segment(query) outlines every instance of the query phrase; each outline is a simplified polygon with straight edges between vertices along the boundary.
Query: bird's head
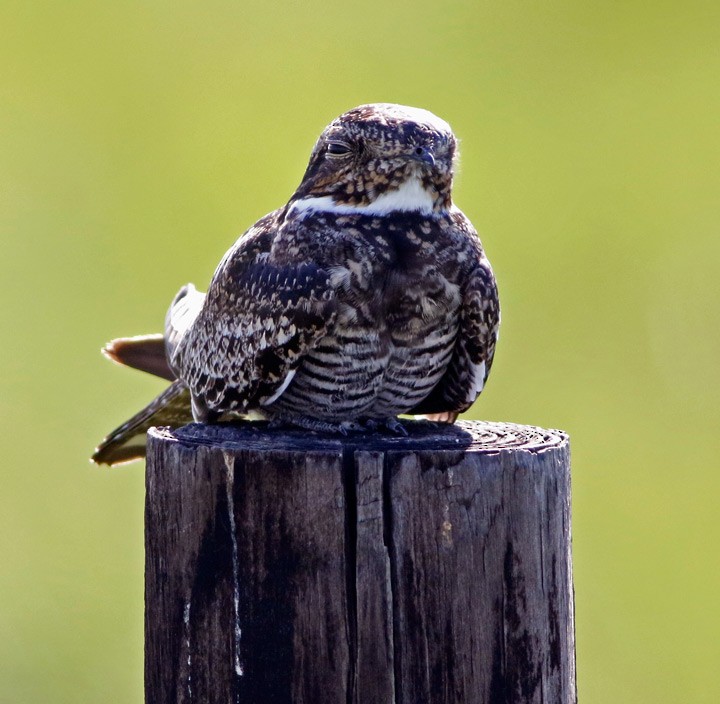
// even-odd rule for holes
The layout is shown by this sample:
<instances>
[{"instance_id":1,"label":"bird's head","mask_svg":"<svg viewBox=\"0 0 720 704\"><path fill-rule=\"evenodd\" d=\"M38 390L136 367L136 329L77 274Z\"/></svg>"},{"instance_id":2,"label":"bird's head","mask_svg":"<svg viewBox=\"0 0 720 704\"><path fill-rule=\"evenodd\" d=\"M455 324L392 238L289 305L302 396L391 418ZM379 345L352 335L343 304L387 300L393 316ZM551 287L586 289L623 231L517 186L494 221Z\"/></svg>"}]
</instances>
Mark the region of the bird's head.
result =
<instances>
[{"instance_id":1,"label":"bird's head","mask_svg":"<svg viewBox=\"0 0 720 704\"><path fill-rule=\"evenodd\" d=\"M428 212L445 210L450 207L454 160L457 143L450 127L446 122L426 110L392 104L368 104L353 109L339 116L323 131L314 148L303 180L291 200L291 207L302 210L311 209L339 212L364 212L379 214L400 210Z\"/></svg>"}]
</instances>

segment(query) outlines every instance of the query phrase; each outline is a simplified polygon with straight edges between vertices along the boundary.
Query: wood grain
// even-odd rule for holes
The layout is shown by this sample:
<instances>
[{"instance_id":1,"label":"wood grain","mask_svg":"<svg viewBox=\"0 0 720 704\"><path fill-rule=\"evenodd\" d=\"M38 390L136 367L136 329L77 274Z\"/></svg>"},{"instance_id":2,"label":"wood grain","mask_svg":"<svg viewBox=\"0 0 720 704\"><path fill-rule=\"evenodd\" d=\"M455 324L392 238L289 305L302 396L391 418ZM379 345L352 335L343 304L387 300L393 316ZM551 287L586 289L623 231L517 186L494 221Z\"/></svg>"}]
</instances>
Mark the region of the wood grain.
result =
<instances>
[{"instance_id":1,"label":"wood grain","mask_svg":"<svg viewBox=\"0 0 720 704\"><path fill-rule=\"evenodd\" d=\"M408 438L375 434L342 437L267 429L263 424L188 426L174 431L155 429L149 433L146 510L146 701L261 704L501 704L523 702L570 704L576 702L570 520L569 440L563 432L510 424L466 422L451 426L408 421Z\"/></svg>"}]
</instances>

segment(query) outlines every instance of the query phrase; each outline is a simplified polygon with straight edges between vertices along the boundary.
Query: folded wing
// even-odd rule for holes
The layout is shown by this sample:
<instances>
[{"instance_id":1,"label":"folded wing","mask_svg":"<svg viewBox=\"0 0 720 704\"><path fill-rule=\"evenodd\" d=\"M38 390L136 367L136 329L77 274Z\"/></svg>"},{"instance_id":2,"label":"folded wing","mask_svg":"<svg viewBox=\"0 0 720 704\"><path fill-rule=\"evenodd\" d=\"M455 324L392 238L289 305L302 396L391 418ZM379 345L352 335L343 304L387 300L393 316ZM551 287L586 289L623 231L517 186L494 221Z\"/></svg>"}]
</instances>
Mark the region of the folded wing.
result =
<instances>
[{"instance_id":1,"label":"folded wing","mask_svg":"<svg viewBox=\"0 0 720 704\"><path fill-rule=\"evenodd\" d=\"M499 310L497 292L494 276L487 260L483 258L464 286L458 332L453 353L446 372L427 397L410 412L414 414L426 414L433 420L444 422L454 422L458 414L468 409L480 394L488 377L494 356L499 324Z\"/></svg>"}]
</instances>

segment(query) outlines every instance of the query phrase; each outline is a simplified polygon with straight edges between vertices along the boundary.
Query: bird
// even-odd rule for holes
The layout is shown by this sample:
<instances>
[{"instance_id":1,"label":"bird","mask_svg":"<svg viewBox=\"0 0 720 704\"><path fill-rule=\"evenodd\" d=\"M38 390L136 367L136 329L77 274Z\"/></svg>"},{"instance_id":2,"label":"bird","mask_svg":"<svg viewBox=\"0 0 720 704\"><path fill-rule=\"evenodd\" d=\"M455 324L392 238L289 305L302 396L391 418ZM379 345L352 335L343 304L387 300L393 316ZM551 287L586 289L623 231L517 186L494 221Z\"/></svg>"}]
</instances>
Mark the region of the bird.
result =
<instances>
[{"instance_id":1,"label":"bird","mask_svg":"<svg viewBox=\"0 0 720 704\"><path fill-rule=\"evenodd\" d=\"M102 350L109 359L167 379L172 383L155 400L101 441L91 459L96 463L114 465L145 457L145 433L152 425L176 427L193 421L211 423L236 418L264 418L273 427L292 427L314 432L342 433L374 431L404 433L398 415L420 416L449 424L472 405L485 386L494 357L500 319L497 283L475 228L451 198L459 144L449 124L428 110L389 103L375 103L357 106L331 121L317 140L300 184L286 204L261 218L236 241L221 260L204 294L191 284L181 287L166 315L164 333L115 339Z\"/></svg>"}]
</instances>

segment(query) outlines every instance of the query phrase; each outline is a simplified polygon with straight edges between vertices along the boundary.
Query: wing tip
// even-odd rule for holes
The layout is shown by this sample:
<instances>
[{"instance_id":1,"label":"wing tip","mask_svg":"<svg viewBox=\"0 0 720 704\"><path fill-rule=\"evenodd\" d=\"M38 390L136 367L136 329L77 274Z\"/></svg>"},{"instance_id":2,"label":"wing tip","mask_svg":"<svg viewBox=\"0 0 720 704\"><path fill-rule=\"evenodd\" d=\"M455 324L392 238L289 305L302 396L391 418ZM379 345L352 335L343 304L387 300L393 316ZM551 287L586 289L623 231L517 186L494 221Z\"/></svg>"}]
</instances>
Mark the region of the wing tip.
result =
<instances>
[{"instance_id":1,"label":"wing tip","mask_svg":"<svg viewBox=\"0 0 720 704\"><path fill-rule=\"evenodd\" d=\"M113 441L106 444L102 442L95 450L89 459L89 462L99 467L103 467L113 468L117 466L128 464L145 459L146 453L144 445L117 446Z\"/></svg>"},{"instance_id":2,"label":"wing tip","mask_svg":"<svg viewBox=\"0 0 720 704\"><path fill-rule=\"evenodd\" d=\"M118 438L113 435L111 435L100 443L95 449L88 461L96 466L101 467L113 468L118 466L132 463L146 458L145 445L118 443Z\"/></svg>"}]
</instances>

